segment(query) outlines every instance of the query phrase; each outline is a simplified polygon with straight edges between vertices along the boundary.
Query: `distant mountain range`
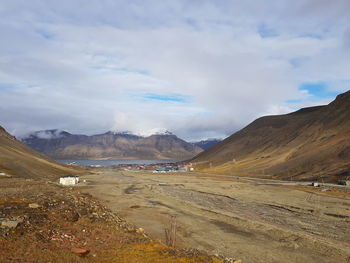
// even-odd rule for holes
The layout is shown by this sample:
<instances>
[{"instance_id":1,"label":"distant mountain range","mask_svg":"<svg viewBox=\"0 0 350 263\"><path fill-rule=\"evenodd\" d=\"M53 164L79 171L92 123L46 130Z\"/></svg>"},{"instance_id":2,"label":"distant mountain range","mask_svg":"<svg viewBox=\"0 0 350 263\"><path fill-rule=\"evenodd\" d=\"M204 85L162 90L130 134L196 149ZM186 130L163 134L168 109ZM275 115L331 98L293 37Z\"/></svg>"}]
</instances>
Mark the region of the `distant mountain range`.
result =
<instances>
[{"instance_id":1,"label":"distant mountain range","mask_svg":"<svg viewBox=\"0 0 350 263\"><path fill-rule=\"evenodd\" d=\"M204 172L248 176L254 176L293 180L304 180L335 181L350 177L350 91L340 95L328 105L305 108L289 114L263 117L256 120L241 130L198 155L192 160L195 164L196 169Z\"/></svg>"},{"instance_id":2,"label":"distant mountain range","mask_svg":"<svg viewBox=\"0 0 350 263\"><path fill-rule=\"evenodd\" d=\"M79 168L66 166L55 162L55 161L35 151L18 140L5 131L0 125L0 178L3 176L9 176L33 178L55 178L63 175L72 174L83 172Z\"/></svg>"},{"instance_id":3,"label":"distant mountain range","mask_svg":"<svg viewBox=\"0 0 350 263\"><path fill-rule=\"evenodd\" d=\"M221 141L220 139L206 139L208 140L204 140L196 142L192 142L192 144L193 144L204 150L206 150L213 146Z\"/></svg>"},{"instance_id":4,"label":"distant mountain range","mask_svg":"<svg viewBox=\"0 0 350 263\"><path fill-rule=\"evenodd\" d=\"M94 135L90 136L84 135L71 134L65 131L56 130L51 130L37 131L21 139L24 143L36 150L55 159L160 159L183 160L191 158L200 153L202 149L177 137L168 131L145 137L136 135L126 132L107 132L103 134Z\"/></svg>"}]
</instances>

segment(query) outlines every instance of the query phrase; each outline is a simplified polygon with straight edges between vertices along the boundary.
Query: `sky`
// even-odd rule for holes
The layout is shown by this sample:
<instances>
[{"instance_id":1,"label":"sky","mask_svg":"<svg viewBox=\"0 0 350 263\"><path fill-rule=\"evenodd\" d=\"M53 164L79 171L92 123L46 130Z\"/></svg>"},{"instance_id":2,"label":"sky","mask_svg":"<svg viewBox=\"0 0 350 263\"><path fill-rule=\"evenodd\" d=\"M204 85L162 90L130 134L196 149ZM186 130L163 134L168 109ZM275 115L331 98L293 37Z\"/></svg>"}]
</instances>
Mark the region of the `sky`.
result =
<instances>
[{"instance_id":1,"label":"sky","mask_svg":"<svg viewBox=\"0 0 350 263\"><path fill-rule=\"evenodd\" d=\"M304 107L329 103L339 94L350 89L350 0L265 0L211 0L127 0L46 0L0 0L0 124L17 137L32 131L56 128L79 134L95 134L110 131L128 131L145 136L161 130L168 130L186 140L197 140L209 138L225 138L260 116L287 113Z\"/></svg>"}]
</instances>

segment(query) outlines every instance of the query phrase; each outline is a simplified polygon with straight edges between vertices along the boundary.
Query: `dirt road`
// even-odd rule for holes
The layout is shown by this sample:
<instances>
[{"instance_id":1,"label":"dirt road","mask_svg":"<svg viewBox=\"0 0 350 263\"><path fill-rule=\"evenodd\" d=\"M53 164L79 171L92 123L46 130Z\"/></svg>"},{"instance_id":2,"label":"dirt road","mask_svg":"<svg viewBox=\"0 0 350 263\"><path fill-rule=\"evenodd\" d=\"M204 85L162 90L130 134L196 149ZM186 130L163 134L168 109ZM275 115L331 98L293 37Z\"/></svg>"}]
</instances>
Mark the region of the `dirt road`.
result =
<instances>
[{"instance_id":1,"label":"dirt road","mask_svg":"<svg viewBox=\"0 0 350 263\"><path fill-rule=\"evenodd\" d=\"M164 241L164 230L169 227L170 216L176 216L177 224L177 245L194 247L212 253L217 253L228 257L239 258L246 262L350 262L350 194L345 190L340 194L331 195L332 191L325 192L305 187L298 189L286 185L270 184L266 182L257 182L232 178L193 174L156 174L136 172L124 172L108 169L84 177L90 185L83 190L105 201L107 206L138 226L144 228L149 235Z\"/></svg>"}]
</instances>

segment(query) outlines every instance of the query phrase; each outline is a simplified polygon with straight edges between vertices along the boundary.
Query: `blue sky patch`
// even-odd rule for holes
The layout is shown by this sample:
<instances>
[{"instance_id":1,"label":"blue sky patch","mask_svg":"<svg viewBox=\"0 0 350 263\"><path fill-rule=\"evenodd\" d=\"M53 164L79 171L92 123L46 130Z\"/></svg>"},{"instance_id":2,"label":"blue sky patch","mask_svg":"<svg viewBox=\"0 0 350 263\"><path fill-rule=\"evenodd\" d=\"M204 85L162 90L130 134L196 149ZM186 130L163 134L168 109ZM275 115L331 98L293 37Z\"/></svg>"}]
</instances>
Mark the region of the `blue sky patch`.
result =
<instances>
[{"instance_id":1,"label":"blue sky patch","mask_svg":"<svg viewBox=\"0 0 350 263\"><path fill-rule=\"evenodd\" d=\"M329 84L325 82L319 82L317 83L306 83L302 84L299 88L300 91L307 91L307 93L315 97L320 98L328 98L337 96L340 93L338 92L337 92L329 90Z\"/></svg>"},{"instance_id":2,"label":"blue sky patch","mask_svg":"<svg viewBox=\"0 0 350 263\"><path fill-rule=\"evenodd\" d=\"M143 96L143 98L147 100L153 100L165 102L172 102L187 103L188 101L188 97L182 95L176 94L171 94L167 95L159 94L149 93Z\"/></svg>"},{"instance_id":3,"label":"blue sky patch","mask_svg":"<svg viewBox=\"0 0 350 263\"><path fill-rule=\"evenodd\" d=\"M285 103L292 104L296 104L306 102L317 101L320 99L327 99L334 98L342 92L340 91L334 91L330 89L330 86L334 86L335 84L336 83L320 82L307 82L301 84L298 89L304 94L303 98L297 99L289 99L284 101Z\"/></svg>"}]
</instances>

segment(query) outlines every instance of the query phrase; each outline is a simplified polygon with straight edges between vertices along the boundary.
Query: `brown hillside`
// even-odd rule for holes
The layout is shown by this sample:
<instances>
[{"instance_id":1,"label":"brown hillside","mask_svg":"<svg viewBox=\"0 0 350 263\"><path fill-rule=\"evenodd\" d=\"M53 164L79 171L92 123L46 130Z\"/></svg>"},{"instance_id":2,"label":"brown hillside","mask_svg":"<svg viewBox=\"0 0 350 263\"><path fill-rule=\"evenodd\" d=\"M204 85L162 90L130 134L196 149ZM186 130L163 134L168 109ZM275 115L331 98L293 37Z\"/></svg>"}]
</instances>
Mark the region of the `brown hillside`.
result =
<instances>
[{"instance_id":1,"label":"brown hillside","mask_svg":"<svg viewBox=\"0 0 350 263\"><path fill-rule=\"evenodd\" d=\"M272 177L272 178L300 180L315 180L336 181L350 175L350 91L340 95L330 105L305 108L289 114L263 117L256 120L244 128L208 150L203 152L192 160L196 164L196 168L206 172L253 176Z\"/></svg>"},{"instance_id":2,"label":"brown hillside","mask_svg":"<svg viewBox=\"0 0 350 263\"><path fill-rule=\"evenodd\" d=\"M5 129L0 126L0 173L4 173L7 175L25 177L36 177L40 176L43 178L54 178L59 176L68 174L81 172L80 170L59 164L54 161L35 151L29 147L20 142L14 137L5 131Z\"/></svg>"}]
</instances>

